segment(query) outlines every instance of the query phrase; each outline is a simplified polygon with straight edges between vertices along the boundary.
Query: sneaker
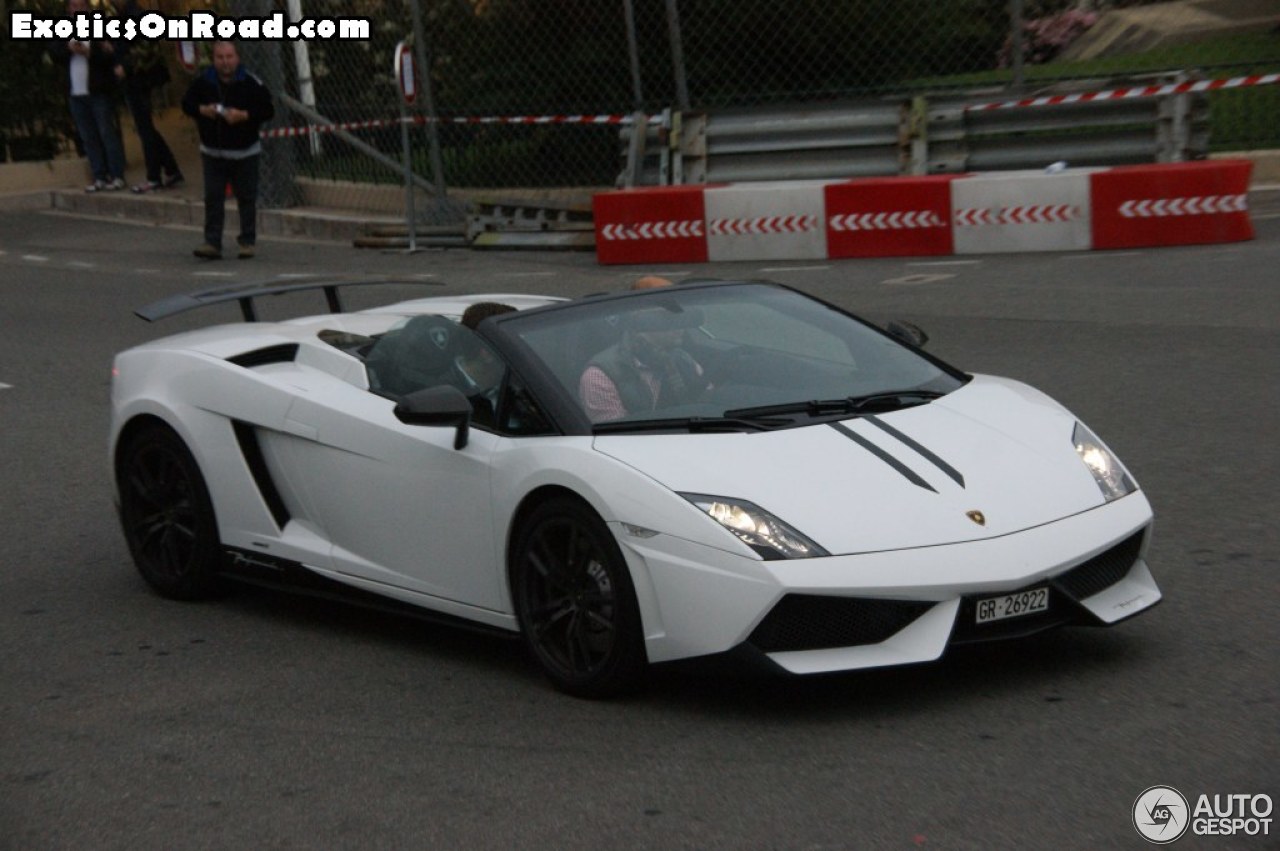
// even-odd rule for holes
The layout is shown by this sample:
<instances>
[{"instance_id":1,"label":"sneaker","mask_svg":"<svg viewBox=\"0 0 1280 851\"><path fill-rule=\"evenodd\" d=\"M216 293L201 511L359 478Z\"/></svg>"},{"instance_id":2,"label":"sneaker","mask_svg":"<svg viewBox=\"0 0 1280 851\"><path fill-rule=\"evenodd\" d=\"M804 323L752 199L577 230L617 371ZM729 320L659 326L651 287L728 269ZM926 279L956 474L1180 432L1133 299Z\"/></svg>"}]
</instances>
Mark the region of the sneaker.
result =
<instances>
[{"instance_id":1,"label":"sneaker","mask_svg":"<svg viewBox=\"0 0 1280 851\"><path fill-rule=\"evenodd\" d=\"M144 194L156 191L162 188L161 183L154 181L145 181L143 183L133 186L130 191L136 194Z\"/></svg>"},{"instance_id":2,"label":"sneaker","mask_svg":"<svg viewBox=\"0 0 1280 851\"><path fill-rule=\"evenodd\" d=\"M88 185L85 189L85 193L94 193L106 190L108 185L106 181L100 180L95 180L93 184Z\"/></svg>"},{"instance_id":3,"label":"sneaker","mask_svg":"<svg viewBox=\"0 0 1280 851\"><path fill-rule=\"evenodd\" d=\"M126 188L126 182L121 178L117 177L104 185L102 190L109 191L118 191Z\"/></svg>"},{"instance_id":4,"label":"sneaker","mask_svg":"<svg viewBox=\"0 0 1280 851\"><path fill-rule=\"evenodd\" d=\"M193 250L194 256L204 259L212 260L221 259L222 253L220 249L208 243L204 243Z\"/></svg>"},{"instance_id":5,"label":"sneaker","mask_svg":"<svg viewBox=\"0 0 1280 851\"><path fill-rule=\"evenodd\" d=\"M252 259L255 255L255 245L248 245L240 244L237 255L237 259Z\"/></svg>"},{"instance_id":6,"label":"sneaker","mask_svg":"<svg viewBox=\"0 0 1280 851\"><path fill-rule=\"evenodd\" d=\"M184 176L180 173L163 177L160 184L161 188L171 188L179 186L185 182Z\"/></svg>"}]
</instances>

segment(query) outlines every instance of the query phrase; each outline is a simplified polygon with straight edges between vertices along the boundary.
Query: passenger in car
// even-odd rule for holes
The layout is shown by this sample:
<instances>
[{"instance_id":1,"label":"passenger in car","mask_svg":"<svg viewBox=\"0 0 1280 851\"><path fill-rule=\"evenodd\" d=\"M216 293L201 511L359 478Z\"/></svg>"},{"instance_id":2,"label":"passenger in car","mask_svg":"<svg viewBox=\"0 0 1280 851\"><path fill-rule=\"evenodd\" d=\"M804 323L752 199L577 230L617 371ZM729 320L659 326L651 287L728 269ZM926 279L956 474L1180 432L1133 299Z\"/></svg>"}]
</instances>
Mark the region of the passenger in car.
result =
<instances>
[{"instance_id":1,"label":"passenger in car","mask_svg":"<svg viewBox=\"0 0 1280 851\"><path fill-rule=\"evenodd\" d=\"M591 422L602 422L696 400L709 386L702 367L683 347L684 325L671 325L663 310L641 312L623 319L624 329L620 341L592 357L580 377L578 391L579 398Z\"/></svg>"}]
</instances>

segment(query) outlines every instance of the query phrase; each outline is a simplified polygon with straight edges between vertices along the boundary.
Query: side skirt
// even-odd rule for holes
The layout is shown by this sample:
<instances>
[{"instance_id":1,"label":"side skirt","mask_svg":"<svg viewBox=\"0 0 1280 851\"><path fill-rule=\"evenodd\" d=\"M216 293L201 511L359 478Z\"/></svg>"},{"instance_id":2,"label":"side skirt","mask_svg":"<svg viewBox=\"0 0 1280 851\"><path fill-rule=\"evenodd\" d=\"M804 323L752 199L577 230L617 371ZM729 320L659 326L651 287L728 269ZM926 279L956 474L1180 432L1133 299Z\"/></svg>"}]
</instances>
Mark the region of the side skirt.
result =
<instances>
[{"instance_id":1,"label":"side skirt","mask_svg":"<svg viewBox=\"0 0 1280 851\"><path fill-rule=\"evenodd\" d=\"M444 613L437 612L350 586L313 572L300 563L228 546L224 551L223 565L220 572L222 576L241 583L354 605L359 607L460 629L489 636L498 636L510 639L519 639L519 634Z\"/></svg>"}]
</instances>

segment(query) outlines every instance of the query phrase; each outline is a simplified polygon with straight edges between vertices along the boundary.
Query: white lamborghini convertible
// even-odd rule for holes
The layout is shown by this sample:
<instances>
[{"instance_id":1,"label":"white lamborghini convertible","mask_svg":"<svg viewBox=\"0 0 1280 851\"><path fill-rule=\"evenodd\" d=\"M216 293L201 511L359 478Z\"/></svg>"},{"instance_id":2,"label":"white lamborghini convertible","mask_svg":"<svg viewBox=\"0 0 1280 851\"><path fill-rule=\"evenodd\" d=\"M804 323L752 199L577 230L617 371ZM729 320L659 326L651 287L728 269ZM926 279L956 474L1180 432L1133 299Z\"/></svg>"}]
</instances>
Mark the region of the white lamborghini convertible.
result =
<instances>
[{"instance_id":1,"label":"white lamborghini convertible","mask_svg":"<svg viewBox=\"0 0 1280 851\"><path fill-rule=\"evenodd\" d=\"M911 327L887 333L831 305L776 283L707 281L575 300L511 295L423 298L358 312L343 311L335 283L235 289L176 297L138 311L149 320L210 303L239 301L246 321L178 334L119 353L114 362L110 450L124 535L141 574L160 594L184 600L211 595L228 579L333 592L521 635L554 685L573 694L604 697L636 686L649 663L732 652L763 658L784 671L806 674L935 660L952 644L1012 638L1064 624L1110 625L1152 607L1162 597L1145 562L1152 514L1147 498L1108 447L1061 405L1023 383L958 371L922 351ZM332 312L283 322L254 322L257 296L323 288ZM507 307L469 328L458 321L476 301Z\"/></svg>"}]
</instances>

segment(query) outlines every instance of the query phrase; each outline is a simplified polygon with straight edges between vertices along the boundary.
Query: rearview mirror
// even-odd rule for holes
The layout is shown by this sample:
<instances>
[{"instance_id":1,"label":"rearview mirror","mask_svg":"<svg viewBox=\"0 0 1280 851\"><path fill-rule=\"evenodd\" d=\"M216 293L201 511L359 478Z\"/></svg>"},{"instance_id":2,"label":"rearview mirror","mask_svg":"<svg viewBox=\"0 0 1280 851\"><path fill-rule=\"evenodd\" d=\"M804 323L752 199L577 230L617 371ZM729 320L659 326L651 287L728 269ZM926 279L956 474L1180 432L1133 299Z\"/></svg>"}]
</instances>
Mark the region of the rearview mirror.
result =
<instances>
[{"instance_id":1,"label":"rearview mirror","mask_svg":"<svg viewBox=\"0 0 1280 851\"><path fill-rule=\"evenodd\" d=\"M901 320L892 320L885 325L885 330L894 338L908 345L918 348L923 348L929 339L927 334L918 326L912 323Z\"/></svg>"},{"instance_id":2,"label":"rearview mirror","mask_svg":"<svg viewBox=\"0 0 1280 851\"><path fill-rule=\"evenodd\" d=\"M466 396L458 389L450 385L440 385L406 394L395 407L393 413L401 422L411 425L440 426L451 426L457 429L453 448L462 449L467 445L472 407Z\"/></svg>"}]
</instances>

